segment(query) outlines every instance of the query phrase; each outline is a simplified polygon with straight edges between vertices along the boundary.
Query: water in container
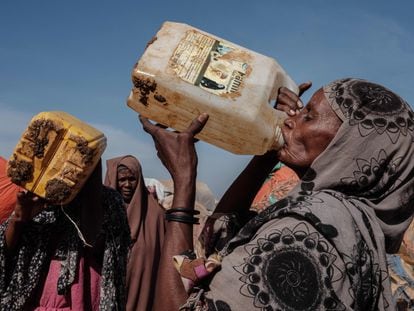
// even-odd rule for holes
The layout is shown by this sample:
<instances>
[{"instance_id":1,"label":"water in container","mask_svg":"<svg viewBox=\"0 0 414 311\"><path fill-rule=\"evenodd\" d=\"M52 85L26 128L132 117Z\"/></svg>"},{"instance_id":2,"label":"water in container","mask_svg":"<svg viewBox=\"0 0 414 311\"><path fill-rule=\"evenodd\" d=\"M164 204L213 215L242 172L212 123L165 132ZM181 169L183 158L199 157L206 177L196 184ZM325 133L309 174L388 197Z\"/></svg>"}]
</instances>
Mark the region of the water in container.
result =
<instances>
[{"instance_id":1,"label":"water in container","mask_svg":"<svg viewBox=\"0 0 414 311\"><path fill-rule=\"evenodd\" d=\"M262 154L269 150L281 148L283 142L280 127L286 117L285 113L276 110L269 104L276 98L279 87L285 86L298 94L297 86L275 59L260 54L185 24L166 21L153 39L149 42L145 51L133 69L132 76L133 87L127 102L128 106L145 117L179 131L186 129L193 119L203 112L209 113L209 119L203 130L198 134L197 138L237 154Z\"/></svg>"}]
</instances>

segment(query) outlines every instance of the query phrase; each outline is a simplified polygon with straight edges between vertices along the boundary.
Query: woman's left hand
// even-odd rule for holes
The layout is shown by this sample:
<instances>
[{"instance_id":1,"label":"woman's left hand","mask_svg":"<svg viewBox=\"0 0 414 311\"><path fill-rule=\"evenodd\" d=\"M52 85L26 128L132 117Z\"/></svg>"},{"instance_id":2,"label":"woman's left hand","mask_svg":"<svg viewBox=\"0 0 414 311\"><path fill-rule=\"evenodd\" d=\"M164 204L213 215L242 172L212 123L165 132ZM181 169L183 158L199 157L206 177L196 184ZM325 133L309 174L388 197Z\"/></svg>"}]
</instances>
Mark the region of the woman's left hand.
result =
<instances>
[{"instance_id":1,"label":"woman's left hand","mask_svg":"<svg viewBox=\"0 0 414 311\"><path fill-rule=\"evenodd\" d=\"M300 97L305 92L312 86L312 82L305 82L298 86L299 90L299 94L297 95L286 87L280 87L278 95L276 101L276 109L286 112L289 116L293 116L299 113L304 106L304 105Z\"/></svg>"},{"instance_id":2,"label":"woman's left hand","mask_svg":"<svg viewBox=\"0 0 414 311\"><path fill-rule=\"evenodd\" d=\"M160 125L154 125L147 119L141 116L139 118L145 131L151 135L154 141L158 156L171 175L173 179L176 183L189 178L195 178L196 174L197 161L197 156L194 145L195 141L195 135L201 131L205 125L208 119L208 114L204 113L193 120L187 129L182 132L176 132L167 130L166 128Z\"/></svg>"}]
</instances>

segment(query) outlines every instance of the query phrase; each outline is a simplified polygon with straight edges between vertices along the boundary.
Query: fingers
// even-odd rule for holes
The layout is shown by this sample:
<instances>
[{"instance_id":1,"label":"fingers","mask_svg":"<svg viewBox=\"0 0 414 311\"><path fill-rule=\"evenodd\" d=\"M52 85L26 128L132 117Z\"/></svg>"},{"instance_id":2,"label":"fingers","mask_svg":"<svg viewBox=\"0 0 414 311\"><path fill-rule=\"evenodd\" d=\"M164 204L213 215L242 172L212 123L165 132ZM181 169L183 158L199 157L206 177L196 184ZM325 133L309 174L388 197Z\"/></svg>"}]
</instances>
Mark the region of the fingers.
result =
<instances>
[{"instance_id":1,"label":"fingers","mask_svg":"<svg viewBox=\"0 0 414 311\"><path fill-rule=\"evenodd\" d=\"M299 97L293 92L287 88L286 87L282 87L279 89L279 93L277 99L277 104L276 108L279 110L286 112L288 115L293 116L298 113L299 113L300 109L302 109L304 105L303 104Z\"/></svg>"},{"instance_id":2,"label":"fingers","mask_svg":"<svg viewBox=\"0 0 414 311\"><path fill-rule=\"evenodd\" d=\"M156 130L156 126L153 124L146 118L141 115L138 116L139 120L143 126L144 131L145 131L150 134L151 134Z\"/></svg>"},{"instance_id":3,"label":"fingers","mask_svg":"<svg viewBox=\"0 0 414 311\"><path fill-rule=\"evenodd\" d=\"M300 96L312 86L312 82L309 81L301 84L298 86L299 90L299 95L297 95L286 87L280 87L279 92L277 99L277 109L286 112L289 116L293 116L299 113L304 106L303 102L301 101Z\"/></svg>"},{"instance_id":4,"label":"fingers","mask_svg":"<svg viewBox=\"0 0 414 311\"><path fill-rule=\"evenodd\" d=\"M156 123L155 126L163 129L167 129L169 127L167 126L166 126L160 123Z\"/></svg>"},{"instance_id":5,"label":"fingers","mask_svg":"<svg viewBox=\"0 0 414 311\"><path fill-rule=\"evenodd\" d=\"M206 113L201 113L197 118L193 120L185 132L190 133L194 136L195 135L199 133L203 128L207 122L209 115ZM139 119L141 123L143 126L144 131L152 135L154 135L157 131L159 128L165 129L169 127L159 124L154 125L153 123L152 123L146 118L140 115L139 114Z\"/></svg>"},{"instance_id":6,"label":"fingers","mask_svg":"<svg viewBox=\"0 0 414 311\"><path fill-rule=\"evenodd\" d=\"M17 198L20 202L24 202L35 201L39 198L36 195L29 191L25 190L21 191L20 190L17 194Z\"/></svg>"},{"instance_id":7,"label":"fingers","mask_svg":"<svg viewBox=\"0 0 414 311\"><path fill-rule=\"evenodd\" d=\"M194 136L200 132L208 121L209 115L206 113L201 113L197 118L192 121L190 125L185 132L193 134Z\"/></svg>"},{"instance_id":8,"label":"fingers","mask_svg":"<svg viewBox=\"0 0 414 311\"><path fill-rule=\"evenodd\" d=\"M15 209L20 216L19 217L24 220L28 220L32 218L43 210L47 205L44 199L29 191L22 191L17 194L17 201Z\"/></svg>"},{"instance_id":9,"label":"fingers","mask_svg":"<svg viewBox=\"0 0 414 311\"><path fill-rule=\"evenodd\" d=\"M299 90L299 97L303 95L303 93L309 89L312 85L312 82L310 81L303 83L298 86Z\"/></svg>"}]
</instances>

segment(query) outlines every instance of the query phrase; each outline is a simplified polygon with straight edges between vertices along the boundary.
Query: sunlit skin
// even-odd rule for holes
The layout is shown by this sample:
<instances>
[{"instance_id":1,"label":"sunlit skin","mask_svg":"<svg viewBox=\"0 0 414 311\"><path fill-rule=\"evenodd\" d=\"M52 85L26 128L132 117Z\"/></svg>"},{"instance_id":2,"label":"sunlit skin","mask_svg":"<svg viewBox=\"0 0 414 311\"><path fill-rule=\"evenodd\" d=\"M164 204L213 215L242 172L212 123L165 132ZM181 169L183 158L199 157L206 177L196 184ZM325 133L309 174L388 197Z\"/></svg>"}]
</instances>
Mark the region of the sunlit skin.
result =
<instances>
[{"instance_id":1,"label":"sunlit skin","mask_svg":"<svg viewBox=\"0 0 414 311\"><path fill-rule=\"evenodd\" d=\"M126 203L130 203L131 200L135 190L137 186L137 179L135 176L129 169L125 168L126 169L119 170L117 174L117 188Z\"/></svg>"},{"instance_id":2,"label":"sunlit skin","mask_svg":"<svg viewBox=\"0 0 414 311\"><path fill-rule=\"evenodd\" d=\"M290 116L286 119L282 128L282 133L285 140L285 144L279 152L279 160L294 169L300 176L310 167L313 162L326 148L335 136L342 122L332 109L325 96L322 89L319 89L312 97L307 105L296 115Z\"/></svg>"}]
</instances>

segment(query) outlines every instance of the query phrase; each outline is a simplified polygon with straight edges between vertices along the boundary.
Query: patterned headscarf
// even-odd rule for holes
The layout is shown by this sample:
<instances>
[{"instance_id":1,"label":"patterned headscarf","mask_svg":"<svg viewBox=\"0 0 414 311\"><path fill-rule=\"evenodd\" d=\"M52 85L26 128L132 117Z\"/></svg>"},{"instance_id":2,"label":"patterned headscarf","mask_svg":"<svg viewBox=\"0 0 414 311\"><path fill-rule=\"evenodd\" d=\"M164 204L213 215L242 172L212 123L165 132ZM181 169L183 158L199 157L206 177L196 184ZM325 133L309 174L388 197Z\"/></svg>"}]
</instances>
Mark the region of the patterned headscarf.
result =
<instances>
[{"instance_id":1,"label":"patterned headscarf","mask_svg":"<svg viewBox=\"0 0 414 311\"><path fill-rule=\"evenodd\" d=\"M298 245L296 258L304 258L301 264L308 267L304 273L303 278L313 275L312 271L322 271L324 281L307 293L307 297L318 305L322 298L324 308L340 310L342 303L332 293L332 283L345 277L350 280L350 288L343 288L345 296L349 293L348 303L352 303L354 310L386 310L390 308L391 296L385 256L385 249L389 252L397 251L404 233L412 218L414 200L414 164L412 160L414 153L413 139L414 135L413 113L408 104L393 92L377 84L358 79L343 79L331 83L323 88L325 96L342 123L336 135L327 148L317 157L300 182L292 191L289 196L260 213L243 227L238 234L221 252L222 257L228 255L237 247L248 244L259 228L272 219L278 219L288 216L307 221L334 246L346 268L339 272L335 262L337 258L330 253L329 248L319 247L311 247L318 241L304 231L294 233L286 231L268 241L277 249L279 244L287 243L293 248ZM254 256L262 256L261 261L247 261L243 271L252 271L255 265L261 266L270 260L277 263L272 274L284 276L283 268L293 264L280 253L276 253L271 259L264 253L252 250ZM309 261L300 250L303 245L320 258L320 262L316 263ZM280 285L267 283L254 285L264 290ZM245 283L249 286L249 277L245 277ZM278 288L271 291L278 295ZM281 302L280 298L271 298Z\"/></svg>"},{"instance_id":2,"label":"patterned headscarf","mask_svg":"<svg viewBox=\"0 0 414 311\"><path fill-rule=\"evenodd\" d=\"M364 205L375 210L376 216L386 239L386 251L392 253L398 251L405 231L411 222L414 209L414 164L413 160L414 148L414 115L409 105L396 94L380 85L357 79L344 79L332 83L324 87L324 92L336 114L341 118L343 124L331 145L315 162L312 167L317 173L314 190L327 189L333 189L350 196L357 197ZM334 159L339 159L338 165L331 165Z\"/></svg>"}]
</instances>

